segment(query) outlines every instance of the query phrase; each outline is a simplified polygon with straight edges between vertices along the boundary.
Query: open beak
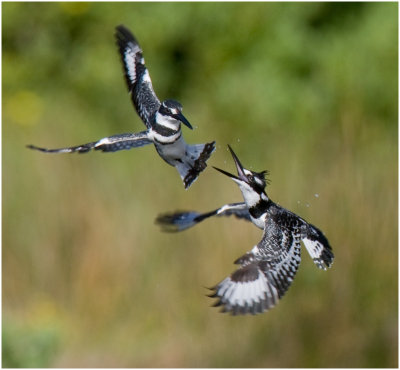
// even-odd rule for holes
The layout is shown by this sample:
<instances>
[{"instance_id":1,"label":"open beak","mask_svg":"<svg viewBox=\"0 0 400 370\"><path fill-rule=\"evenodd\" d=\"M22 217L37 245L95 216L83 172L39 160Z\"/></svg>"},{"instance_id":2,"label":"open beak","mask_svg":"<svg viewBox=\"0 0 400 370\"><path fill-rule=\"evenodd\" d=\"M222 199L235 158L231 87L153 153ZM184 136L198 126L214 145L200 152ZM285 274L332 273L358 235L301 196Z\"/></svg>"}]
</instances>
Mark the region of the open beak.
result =
<instances>
[{"instance_id":1,"label":"open beak","mask_svg":"<svg viewBox=\"0 0 400 370\"><path fill-rule=\"evenodd\" d=\"M237 176L230 173L221 169L214 167L213 168L227 176L233 179L248 182L247 178L244 172L243 167L235 153L234 153L232 149L228 144L228 147L234 160L236 167L238 175Z\"/></svg>"},{"instance_id":2,"label":"open beak","mask_svg":"<svg viewBox=\"0 0 400 370\"><path fill-rule=\"evenodd\" d=\"M238 177L228 172L214 166L213 167L213 168L225 175L233 179L238 179Z\"/></svg>"},{"instance_id":3,"label":"open beak","mask_svg":"<svg viewBox=\"0 0 400 370\"><path fill-rule=\"evenodd\" d=\"M184 124L189 128L193 130L193 128L191 124L189 122L184 116L181 112L179 113L175 115L174 114L174 118L178 119L180 121Z\"/></svg>"}]
</instances>

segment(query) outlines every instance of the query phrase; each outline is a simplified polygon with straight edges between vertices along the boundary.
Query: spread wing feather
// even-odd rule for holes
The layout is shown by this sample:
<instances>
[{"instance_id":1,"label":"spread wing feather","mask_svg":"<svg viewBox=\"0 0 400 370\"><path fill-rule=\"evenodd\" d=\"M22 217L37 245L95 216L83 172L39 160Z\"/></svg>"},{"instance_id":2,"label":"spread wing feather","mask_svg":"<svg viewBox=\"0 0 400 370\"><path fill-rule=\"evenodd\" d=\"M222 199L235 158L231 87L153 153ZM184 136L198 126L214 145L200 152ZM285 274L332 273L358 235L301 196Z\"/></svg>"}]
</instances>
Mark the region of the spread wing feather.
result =
<instances>
[{"instance_id":1,"label":"spread wing feather","mask_svg":"<svg viewBox=\"0 0 400 370\"><path fill-rule=\"evenodd\" d=\"M80 153L84 153L88 152L93 149L96 150L100 150L104 152L113 152L121 150L128 150L135 147L140 147L152 143L152 141L147 138L147 131L142 131L142 132L134 134L131 133L115 135L101 139L98 141L88 143L76 146L63 148L54 149L50 149L39 147L32 145L26 146L31 149L37 150L48 153L72 153L76 152Z\"/></svg>"},{"instance_id":2,"label":"spread wing feather","mask_svg":"<svg viewBox=\"0 0 400 370\"><path fill-rule=\"evenodd\" d=\"M302 240L306 248L317 267L324 270L331 267L334 259L334 255L331 247L327 239L322 232L318 228L311 224L306 224L302 232Z\"/></svg>"},{"instance_id":3,"label":"spread wing feather","mask_svg":"<svg viewBox=\"0 0 400 370\"><path fill-rule=\"evenodd\" d=\"M151 124L153 116L160 106L160 102L155 93L152 84L147 68L146 68L142 50L137 40L128 29L121 25L116 28L116 37L123 66L126 81L133 103L138 114L145 124L147 128L151 128Z\"/></svg>"},{"instance_id":4,"label":"spread wing feather","mask_svg":"<svg viewBox=\"0 0 400 370\"><path fill-rule=\"evenodd\" d=\"M262 240L250 251L236 261L241 267L212 289L214 293L210 296L218 299L215 306L222 306L222 311L234 314L254 314L264 312L276 305L289 288L294 278L300 263L300 229L303 221L287 213L279 214L279 222L275 221L277 216L273 214L267 219Z\"/></svg>"},{"instance_id":5,"label":"spread wing feather","mask_svg":"<svg viewBox=\"0 0 400 370\"><path fill-rule=\"evenodd\" d=\"M175 232L182 231L191 227L192 227L206 219L212 216L229 216L233 215L240 219L251 221L247 206L244 202L227 204L215 210L204 213L200 213L193 211L178 211L171 213L162 214L157 217L155 222L160 225L163 231L170 232Z\"/></svg>"}]
</instances>

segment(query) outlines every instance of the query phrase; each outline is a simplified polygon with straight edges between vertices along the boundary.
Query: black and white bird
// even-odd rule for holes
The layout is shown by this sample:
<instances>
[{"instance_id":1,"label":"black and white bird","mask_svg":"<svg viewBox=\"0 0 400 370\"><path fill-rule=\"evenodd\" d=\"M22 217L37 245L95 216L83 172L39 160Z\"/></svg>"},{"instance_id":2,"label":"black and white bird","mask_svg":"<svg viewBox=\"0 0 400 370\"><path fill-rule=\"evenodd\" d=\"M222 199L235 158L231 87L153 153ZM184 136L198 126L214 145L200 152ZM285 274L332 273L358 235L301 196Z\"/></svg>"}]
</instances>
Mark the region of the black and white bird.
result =
<instances>
[{"instance_id":1,"label":"black and white bird","mask_svg":"<svg viewBox=\"0 0 400 370\"><path fill-rule=\"evenodd\" d=\"M158 153L163 160L178 170L186 189L192 184L206 167L206 162L215 149L215 141L205 144L187 145L182 136L181 123L192 129L191 125L182 113L182 107L180 103L174 100L167 100L160 102L155 93L152 84L143 56L142 50L138 42L128 29L121 25L116 28L116 37L123 66L128 89L136 111L148 129L138 133L119 134L103 138L97 141L71 147L55 149L47 149L28 144L28 148L50 153L85 153L93 149L105 152L112 152L139 147L153 143Z\"/></svg>"},{"instance_id":2,"label":"black and white bird","mask_svg":"<svg viewBox=\"0 0 400 370\"><path fill-rule=\"evenodd\" d=\"M218 299L215 306L222 306L222 311L234 314L256 314L266 311L277 304L291 285L299 266L301 258L300 242L302 241L307 250L317 267L325 270L333 264L334 255L328 241L320 230L295 214L285 209L271 200L265 192L267 181L265 177L268 171L256 172L244 168L230 146L228 146L234 160L237 171L237 176L215 167L215 169L228 176L238 184L244 199L244 203L234 203L225 205L218 209L202 214L195 212L178 212L159 216L156 221L163 227L164 231L181 231L193 226L212 216L227 216L232 215L252 222L259 228L264 230L261 241L251 250L235 261L241 267L213 288L213 293L209 296Z\"/></svg>"}]
</instances>

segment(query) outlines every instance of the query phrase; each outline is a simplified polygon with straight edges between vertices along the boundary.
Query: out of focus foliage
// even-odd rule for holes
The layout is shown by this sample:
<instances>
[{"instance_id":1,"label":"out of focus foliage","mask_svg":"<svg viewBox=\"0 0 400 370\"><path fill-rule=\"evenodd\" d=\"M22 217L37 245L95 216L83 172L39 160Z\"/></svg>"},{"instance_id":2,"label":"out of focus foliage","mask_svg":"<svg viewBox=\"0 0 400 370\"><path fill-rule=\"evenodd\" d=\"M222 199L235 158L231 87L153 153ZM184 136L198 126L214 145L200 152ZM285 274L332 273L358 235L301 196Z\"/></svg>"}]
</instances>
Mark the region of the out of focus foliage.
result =
<instances>
[{"instance_id":1,"label":"out of focus foliage","mask_svg":"<svg viewBox=\"0 0 400 370\"><path fill-rule=\"evenodd\" d=\"M398 4L392 3L2 3L3 241L3 367L398 367L397 222ZM158 213L179 209L211 210L225 203L242 200L236 185L209 167L186 193L176 171L164 163L150 147L112 154L46 155L23 148L27 144L56 147L80 144L113 134L144 130L128 98L113 34L117 24L128 26L139 39L159 99L174 98L183 103L184 113L197 129L183 131L189 144L217 140L218 148L208 164L234 170L226 145L230 143L245 165L257 170L270 169L272 183L267 190L271 198L320 227L329 238L337 258L328 272L317 270L304 249L302 265L291 288L276 309L254 317L235 317L219 314L203 287L214 285L234 270L233 261L258 242L262 233L253 226L234 219L215 219L181 234L162 234L153 222Z\"/></svg>"}]
</instances>

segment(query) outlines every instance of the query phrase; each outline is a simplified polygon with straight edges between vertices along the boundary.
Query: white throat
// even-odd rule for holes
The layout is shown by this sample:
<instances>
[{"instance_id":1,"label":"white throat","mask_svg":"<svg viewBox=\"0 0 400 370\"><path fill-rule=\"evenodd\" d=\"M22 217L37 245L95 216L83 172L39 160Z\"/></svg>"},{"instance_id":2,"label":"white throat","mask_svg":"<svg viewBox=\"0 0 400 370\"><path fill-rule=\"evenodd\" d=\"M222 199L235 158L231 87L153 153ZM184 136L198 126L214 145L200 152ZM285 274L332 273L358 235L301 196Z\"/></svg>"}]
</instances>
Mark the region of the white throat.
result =
<instances>
[{"instance_id":1,"label":"white throat","mask_svg":"<svg viewBox=\"0 0 400 370\"><path fill-rule=\"evenodd\" d=\"M238 184L242 193L245 202L248 208L249 208L255 205L259 202L262 197L247 184L241 181L236 181Z\"/></svg>"}]
</instances>

